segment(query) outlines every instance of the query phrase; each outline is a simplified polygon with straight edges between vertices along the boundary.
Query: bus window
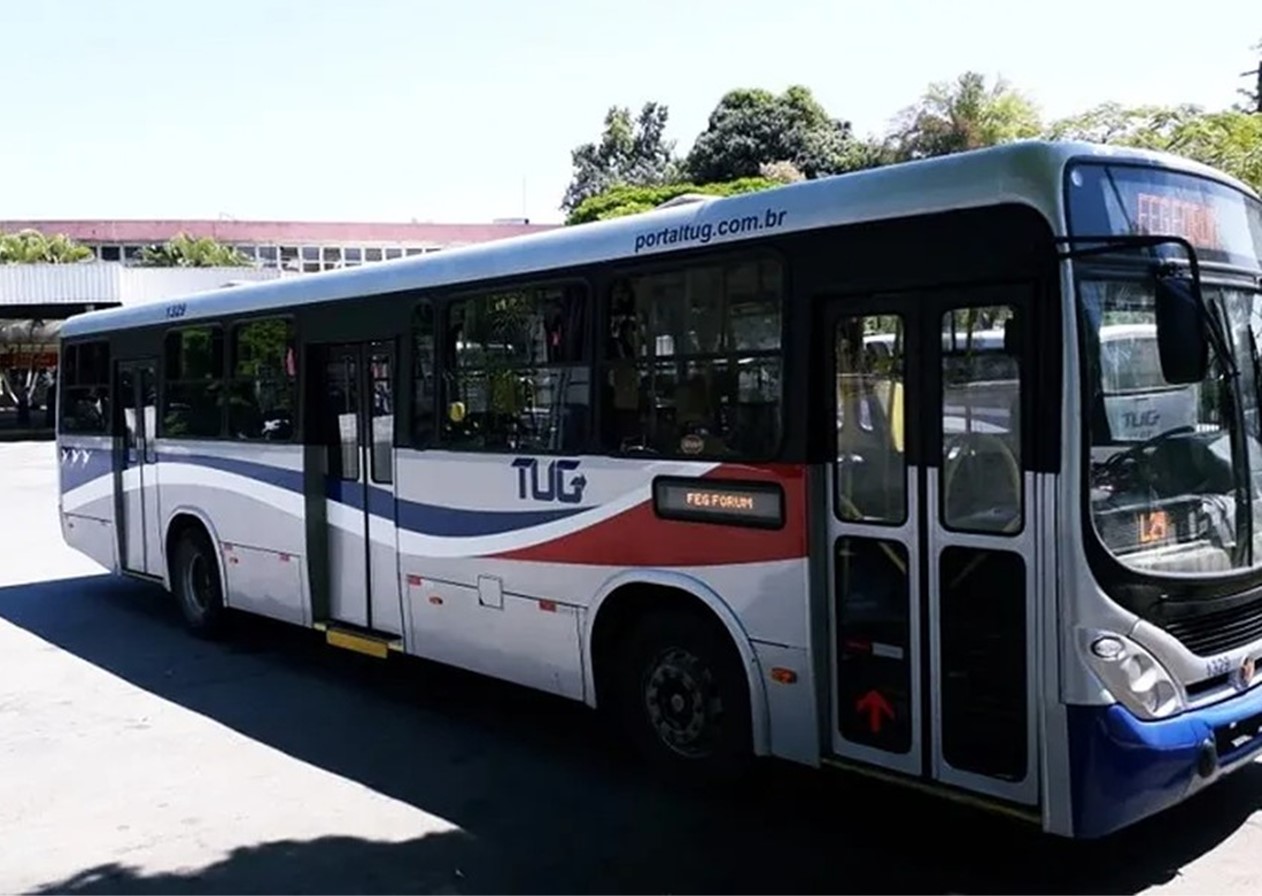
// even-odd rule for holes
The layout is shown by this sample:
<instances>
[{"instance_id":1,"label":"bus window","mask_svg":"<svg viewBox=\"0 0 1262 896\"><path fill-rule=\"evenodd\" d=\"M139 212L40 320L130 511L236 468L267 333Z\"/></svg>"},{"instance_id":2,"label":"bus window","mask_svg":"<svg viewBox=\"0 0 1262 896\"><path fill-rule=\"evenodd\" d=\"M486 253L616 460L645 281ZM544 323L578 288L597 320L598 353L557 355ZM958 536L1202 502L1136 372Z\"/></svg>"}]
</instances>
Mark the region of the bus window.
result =
<instances>
[{"instance_id":1,"label":"bus window","mask_svg":"<svg viewBox=\"0 0 1262 896\"><path fill-rule=\"evenodd\" d=\"M1009 324L1015 327L1014 310L1010 305L955 309L942 317L942 516L944 525L955 530L982 532L1015 532L1021 529L1023 512L1020 424L1021 377L1018 347L1006 345L1005 333Z\"/></svg>"},{"instance_id":2,"label":"bus window","mask_svg":"<svg viewBox=\"0 0 1262 896\"><path fill-rule=\"evenodd\" d=\"M233 328L233 378L229 385L229 432L234 438L248 440L289 441L294 434L297 371L294 352L295 338L293 322L282 317L241 323Z\"/></svg>"},{"instance_id":3,"label":"bus window","mask_svg":"<svg viewBox=\"0 0 1262 896\"><path fill-rule=\"evenodd\" d=\"M710 262L621 279L611 289L601 378L604 392L602 436L606 450L615 453L642 453L671 457L769 458L779 446L782 408L781 365L782 270L778 261L764 258L722 263Z\"/></svg>"},{"instance_id":4,"label":"bus window","mask_svg":"<svg viewBox=\"0 0 1262 896\"><path fill-rule=\"evenodd\" d=\"M904 412L905 342L902 317L896 316L845 317L837 324L836 339L837 457L836 496L839 516L844 519L902 523L906 514L906 477L904 452Z\"/></svg>"},{"instance_id":5,"label":"bus window","mask_svg":"<svg viewBox=\"0 0 1262 896\"><path fill-rule=\"evenodd\" d=\"M62 393L60 401L60 429L66 434L105 435L111 431L110 383L110 360L109 345L104 340L64 345L59 381Z\"/></svg>"},{"instance_id":6,"label":"bus window","mask_svg":"<svg viewBox=\"0 0 1262 896\"><path fill-rule=\"evenodd\" d=\"M558 452L578 450L587 440L590 379L586 362L585 329L587 295L584 286L569 285L500 291L453 302L448 307L443 442L457 448L527 452Z\"/></svg>"}]
</instances>

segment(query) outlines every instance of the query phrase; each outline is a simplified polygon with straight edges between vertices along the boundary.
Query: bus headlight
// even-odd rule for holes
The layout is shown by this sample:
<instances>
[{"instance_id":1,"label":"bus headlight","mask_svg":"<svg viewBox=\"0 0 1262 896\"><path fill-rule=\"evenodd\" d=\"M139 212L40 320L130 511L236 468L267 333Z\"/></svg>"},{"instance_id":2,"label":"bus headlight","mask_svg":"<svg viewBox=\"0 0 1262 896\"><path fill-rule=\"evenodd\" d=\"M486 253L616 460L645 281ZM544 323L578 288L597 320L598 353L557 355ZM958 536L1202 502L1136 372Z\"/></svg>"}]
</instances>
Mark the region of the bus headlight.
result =
<instances>
[{"instance_id":1,"label":"bus headlight","mask_svg":"<svg viewBox=\"0 0 1262 896\"><path fill-rule=\"evenodd\" d=\"M1168 672L1154 656L1139 644L1123 636L1110 633L1102 633L1091 641L1088 656L1089 663L1113 696L1140 718L1152 720L1168 717L1182 711L1185 706L1181 690Z\"/></svg>"}]
</instances>

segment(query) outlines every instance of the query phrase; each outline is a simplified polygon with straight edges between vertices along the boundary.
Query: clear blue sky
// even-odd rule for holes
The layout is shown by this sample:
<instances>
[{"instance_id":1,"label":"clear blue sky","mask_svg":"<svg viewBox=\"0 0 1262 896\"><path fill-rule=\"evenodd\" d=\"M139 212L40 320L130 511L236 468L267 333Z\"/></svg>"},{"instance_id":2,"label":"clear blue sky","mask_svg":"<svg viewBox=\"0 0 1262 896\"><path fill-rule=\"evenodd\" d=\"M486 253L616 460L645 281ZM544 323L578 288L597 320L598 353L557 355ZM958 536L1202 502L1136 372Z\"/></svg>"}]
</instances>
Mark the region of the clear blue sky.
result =
<instances>
[{"instance_id":1,"label":"clear blue sky","mask_svg":"<svg viewBox=\"0 0 1262 896\"><path fill-rule=\"evenodd\" d=\"M807 84L834 116L850 119L860 133L880 131L929 84L971 68L1006 78L1032 96L1050 119L1102 102L1231 104L1257 58L1249 49L1262 35L1262 9L1257 0L1021 3L924 0L759 0L633 0L616 4L594 0L248 0L0 0L0 75L5 88L0 133L0 219L71 217L213 217L351 220L479 221L524 214L537 221L559 221L558 204L570 176L570 149L597 136L606 107L657 100L670 106L669 135L686 151L724 90Z\"/></svg>"}]
</instances>

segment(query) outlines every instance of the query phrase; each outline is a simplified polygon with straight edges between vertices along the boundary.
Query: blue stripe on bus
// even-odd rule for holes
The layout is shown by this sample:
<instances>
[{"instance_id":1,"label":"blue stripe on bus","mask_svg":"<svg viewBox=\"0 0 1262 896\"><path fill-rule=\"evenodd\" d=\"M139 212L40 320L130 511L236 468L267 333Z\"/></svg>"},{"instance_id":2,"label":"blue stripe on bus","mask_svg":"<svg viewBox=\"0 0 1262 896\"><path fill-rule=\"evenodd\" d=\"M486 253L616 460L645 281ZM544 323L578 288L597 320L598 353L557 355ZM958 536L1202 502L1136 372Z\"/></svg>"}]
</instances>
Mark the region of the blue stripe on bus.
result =
<instances>
[{"instance_id":1,"label":"blue stripe on bus","mask_svg":"<svg viewBox=\"0 0 1262 896\"><path fill-rule=\"evenodd\" d=\"M565 519L590 508L586 507L541 510L497 511L456 508L397 499L397 524L403 529L423 535L446 537L473 537L501 534ZM180 454L166 452L159 454L159 461L192 464L232 473L303 494L303 473L256 462L198 454ZM364 510L364 484L331 479L326 481L325 497L358 510ZM389 491L369 484L367 488L369 514L388 520L396 517L395 496Z\"/></svg>"},{"instance_id":2,"label":"blue stripe on bus","mask_svg":"<svg viewBox=\"0 0 1262 896\"><path fill-rule=\"evenodd\" d=\"M559 510L517 511L489 511L464 509L425 504L400 499L398 503L398 524L403 529L425 535L453 537L471 537L501 534L561 520L590 508L585 507Z\"/></svg>"}]
</instances>

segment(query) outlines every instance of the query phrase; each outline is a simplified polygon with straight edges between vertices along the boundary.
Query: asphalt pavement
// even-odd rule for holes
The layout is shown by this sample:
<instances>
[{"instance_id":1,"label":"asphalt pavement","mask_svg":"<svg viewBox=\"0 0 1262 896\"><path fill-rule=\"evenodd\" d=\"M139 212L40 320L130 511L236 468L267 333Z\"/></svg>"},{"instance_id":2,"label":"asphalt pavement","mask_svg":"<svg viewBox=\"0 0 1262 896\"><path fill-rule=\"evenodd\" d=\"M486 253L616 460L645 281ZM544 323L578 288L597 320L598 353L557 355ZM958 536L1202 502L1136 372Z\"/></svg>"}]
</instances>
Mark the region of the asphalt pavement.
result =
<instances>
[{"instance_id":1,"label":"asphalt pavement","mask_svg":"<svg viewBox=\"0 0 1262 896\"><path fill-rule=\"evenodd\" d=\"M1262 764L1256 764L1186 804L1107 841L1079 844L1048 838L1005 819L850 777L770 765L747 788L715 794L672 791L652 781L584 707L418 660L396 657L384 662L328 648L314 633L264 621L244 620L227 643L207 643L184 633L174 603L158 588L112 578L62 543L56 519L55 447L45 442L0 444L0 892L69 893L897 892L942 893L1256 893L1262 890Z\"/></svg>"}]
</instances>

